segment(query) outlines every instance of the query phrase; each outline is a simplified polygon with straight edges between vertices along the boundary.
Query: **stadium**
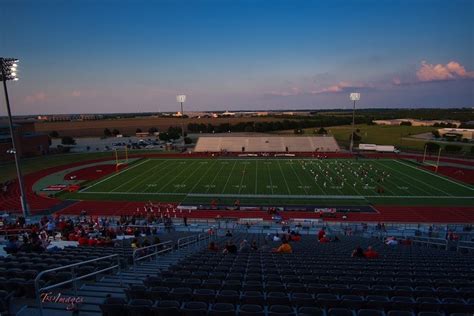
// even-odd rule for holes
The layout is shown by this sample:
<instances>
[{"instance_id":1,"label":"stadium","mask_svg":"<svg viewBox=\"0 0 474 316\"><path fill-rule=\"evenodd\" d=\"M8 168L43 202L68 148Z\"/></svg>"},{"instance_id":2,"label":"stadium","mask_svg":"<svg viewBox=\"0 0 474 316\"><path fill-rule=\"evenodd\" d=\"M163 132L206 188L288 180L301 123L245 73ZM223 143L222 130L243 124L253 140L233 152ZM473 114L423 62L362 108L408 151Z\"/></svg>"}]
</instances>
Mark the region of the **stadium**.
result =
<instances>
[{"instance_id":1,"label":"stadium","mask_svg":"<svg viewBox=\"0 0 474 316\"><path fill-rule=\"evenodd\" d=\"M412 1L217 1L213 0L149 1L19 1L2 1L0 82L3 88L0 106L0 316L463 316L474 316L474 72L472 39L474 2L466 0Z\"/></svg>"}]
</instances>

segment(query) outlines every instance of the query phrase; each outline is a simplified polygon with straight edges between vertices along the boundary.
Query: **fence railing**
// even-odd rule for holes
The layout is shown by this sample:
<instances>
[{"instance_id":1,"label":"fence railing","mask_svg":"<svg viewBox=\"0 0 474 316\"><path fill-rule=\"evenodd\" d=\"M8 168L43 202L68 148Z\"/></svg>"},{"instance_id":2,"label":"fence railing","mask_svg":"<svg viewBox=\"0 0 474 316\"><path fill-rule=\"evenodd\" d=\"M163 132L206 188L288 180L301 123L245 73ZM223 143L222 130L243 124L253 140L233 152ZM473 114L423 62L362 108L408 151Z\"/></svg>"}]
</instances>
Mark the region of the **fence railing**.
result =
<instances>
[{"instance_id":1,"label":"fence railing","mask_svg":"<svg viewBox=\"0 0 474 316\"><path fill-rule=\"evenodd\" d=\"M153 257L155 257L156 262L158 259L158 255L163 253L172 251L174 247L172 240L144 247L138 248L133 251L133 266L135 272L135 270L137 265L140 261Z\"/></svg>"},{"instance_id":2,"label":"fence railing","mask_svg":"<svg viewBox=\"0 0 474 316\"><path fill-rule=\"evenodd\" d=\"M447 250L448 248L448 241L445 239L438 238L420 237L416 236L418 237L413 237L412 241L414 245L421 245L419 244L426 245L430 245L441 246L445 249Z\"/></svg>"},{"instance_id":3,"label":"fence railing","mask_svg":"<svg viewBox=\"0 0 474 316\"><path fill-rule=\"evenodd\" d=\"M74 294L77 298L77 281L91 277L111 270L118 269L118 275L120 276L120 256L117 254L107 256L93 259L85 261L56 268L46 270L39 273L36 277L34 282L35 286L35 293L40 314L40 316L43 316L43 302L41 297L41 293L56 288L60 287L64 285L72 283L73 285ZM41 277L48 273L55 272L62 270L70 270L73 278L54 284L40 287L40 283ZM77 267L104 260L114 260L117 259L117 263L105 268L97 270L93 272L78 276L76 274L76 269ZM122 285L122 281L121 276L120 279L120 285Z\"/></svg>"},{"instance_id":4,"label":"fence railing","mask_svg":"<svg viewBox=\"0 0 474 316\"><path fill-rule=\"evenodd\" d=\"M470 241L459 241L457 245L457 249L458 251L462 249L464 249L468 251L474 251L474 242Z\"/></svg>"}]
</instances>

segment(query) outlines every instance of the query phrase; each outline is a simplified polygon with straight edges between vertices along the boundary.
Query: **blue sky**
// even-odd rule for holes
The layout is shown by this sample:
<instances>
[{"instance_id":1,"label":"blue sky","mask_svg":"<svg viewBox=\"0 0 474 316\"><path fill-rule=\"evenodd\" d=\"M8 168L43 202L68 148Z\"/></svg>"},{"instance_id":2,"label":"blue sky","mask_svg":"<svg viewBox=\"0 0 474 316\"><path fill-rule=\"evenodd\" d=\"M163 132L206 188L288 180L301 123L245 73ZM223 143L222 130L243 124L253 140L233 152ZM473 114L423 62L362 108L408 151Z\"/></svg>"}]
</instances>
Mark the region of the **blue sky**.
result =
<instances>
[{"instance_id":1,"label":"blue sky","mask_svg":"<svg viewBox=\"0 0 474 316\"><path fill-rule=\"evenodd\" d=\"M0 44L2 55L20 57L20 81L10 85L12 103L16 114L90 112L172 111L177 110L176 93L188 93L187 110L335 108L349 107L348 93L355 90L362 93L361 107L431 107L474 106L474 0L343 1L339 0L316 1L210 0L139 1L45 0L3 0L0 16L8 27L0 29ZM6 113L2 104L0 114Z\"/></svg>"}]
</instances>

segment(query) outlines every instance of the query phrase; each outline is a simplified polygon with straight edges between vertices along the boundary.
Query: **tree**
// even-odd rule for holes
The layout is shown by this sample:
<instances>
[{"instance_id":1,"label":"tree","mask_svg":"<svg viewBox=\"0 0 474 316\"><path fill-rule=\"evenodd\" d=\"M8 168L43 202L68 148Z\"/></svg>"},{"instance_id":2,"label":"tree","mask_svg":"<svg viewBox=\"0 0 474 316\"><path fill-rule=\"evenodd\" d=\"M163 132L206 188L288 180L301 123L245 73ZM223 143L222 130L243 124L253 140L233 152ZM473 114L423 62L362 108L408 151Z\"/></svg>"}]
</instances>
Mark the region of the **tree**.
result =
<instances>
[{"instance_id":1,"label":"tree","mask_svg":"<svg viewBox=\"0 0 474 316\"><path fill-rule=\"evenodd\" d=\"M412 123L409 121L402 121L400 124L400 126L412 126Z\"/></svg>"},{"instance_id":2,"label":"tree","mask_svg":"<svg viewBox=\"0 0 474 316\"><path fill-rule=\"evenodd\" d=\"M139 128L137 128L136 131L136 133L142 133L142 130Z\"/></svg>"},{"instance_id":3,"label":"tree","mask_svg":"<svg viewBox=\"0 0 474 316\"><path fill-rule=\"evenodd\" d=\"M436 143L430 142L429 142L425 144L426 148L427 151L430 152L435 152L439 151L440 147L440 145Z\"/></svg>"},{"instance_id":4,"label":"tree","mask_svg":"<svg viewBox=\"0 0 474 316\"><path fill-rule=\"evenodd\" d=\"M441 136L438 130L436 130L432 131L432 133L433 137L438 138L442 137Z\"/></svg>"},{"instance_id":5,"label":"tree","mask_svg":"<svg viewBox=\"0 0 474 316\"><path fill-rule=\"evenodd\" d=\"M322 135L326 135L328 134L327 130L322 127L317 131L317 134Z\"/></svg>"},{"instance_id":6,"label":"tree","mask_svg":"<svg viewBox=\"0 0 474 316\"><path fill-rule=\"evenodd\" d=\"M112 134L112 135L116 136L120 134L120 131L117 129L113 129Z\"/></svg>"},{"instance_id":7,"label":"tree","mask_svg":"<svg viewBox=\"0 0 474 316\"><path fill-rule=\"evenodd\" d=\"M59 137L59 133L56 131L51 131L49 135L51 138L57 138Z\"/></svg>"},{"instance_id":8,"label":"tree","mask_svg":"<svg viewBox=\"0 0 474 316\"><path fill-rule=\"evenodd\" d=\"M73 137L69 136L64 136L63 138L62 136L61 144L66 145L75 145L76 143L75 139Z\"/></svg>"},{"instance_id":9,"label":"tree","mask_svg":"<svg viewBox=\"0 0 474 316\"><path fill-rule=\"evenodd\" d=\"M168 141L170 140L169 136L167 132L160 132L159 137L160 140L163 141Z\"/></svg>"},{"instance_id":10,"label":"tree","mask_svg":"<svg viewBox=\"0 0 474 316\"><path fill-rule=\"evenodd\" d=\"M104 130L104 136L107 137L111 137L112 135L112 131L111 133L110 129L106 128Z\"/></svg>"}]
</instances>

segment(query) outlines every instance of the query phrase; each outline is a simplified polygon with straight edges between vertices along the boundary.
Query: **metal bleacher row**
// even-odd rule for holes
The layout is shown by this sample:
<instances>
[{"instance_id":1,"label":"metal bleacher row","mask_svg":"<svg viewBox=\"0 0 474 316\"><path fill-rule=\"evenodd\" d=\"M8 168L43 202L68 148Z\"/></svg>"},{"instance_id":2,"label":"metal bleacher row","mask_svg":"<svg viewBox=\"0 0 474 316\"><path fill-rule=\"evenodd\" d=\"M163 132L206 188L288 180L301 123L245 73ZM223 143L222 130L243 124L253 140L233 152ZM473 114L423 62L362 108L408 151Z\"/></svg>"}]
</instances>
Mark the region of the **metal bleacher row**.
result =
<instances>
[{"instance_id":1,"label":"metal bleacher row","mask_svg":"<svg viewBox=\"0 0 474 316\"><path fill-rule=\"evenodd\" d=\"M241 137L227 136L223 137L199 137L194 152L219 152L223 151L232 152L282 152L336 152L340 150L338 145L333 136L305 136L293 137L289 136L285 137L278 136L262 137Z\"/></svg>"},{"instance_id":2,"label":"metal bleacher row","mask_svg":"<svg viewBox=\"0 0 474 316\"><path fill-rule=\"evenodd\" d=\"M221 238L220 249L229 239L238 245L241 240L256 241L261 248L257 251L240 252L234 255L201 250L182 260L165 271L158 271L144 280L143 285L130 285L126 292L126 297L107 297L101 307L104 315L243 315L297 315L362 316L440 316L449 315L453 316L470 315L474 312L474 260L473 254L464 254L426 247L408 246L387 246L377 239L357 237L341 237L341 242L319 244L314 236L303 236L300 242L292 242L293 254L280 254L269 251L280 243L268 242L263 234L239 233L230 238ZM370 245L380 253L378 259L352 258L351 251L359 245L365 248Z\"/></svg>"},{"instance_id":3,"label":"metal bleacher row","mask_svg":"<svg viewBox=\"0 0 474 316\"><path fill-rule=\"evenodd\" d=\"M35 280L39 273L46 270L58 268L111 255L117 255L121 266L124 268L131 265L133 260L132 256L133 250L131 247L132 238L116 240L114 247L97 247L89 246L67 247L53 251L49 251L41 253L20 251L0 259L0 315L8 314L10 302L15 299L22 299L26 300L35 298ZM113 258L106 260L102 260L79 266L75 270L74 274L69 270L60 270L45 274L41 279L39 283L42 287L51 284L56 284L76 277L80 277L108 267L112 264L117 262L117 258ZM188 232L179 232L174 231L167 233L161 233L154 236L140 237L136 238L141 245L146 240L153 244L154 237L158 236L162 242L169 241L175 241L180 238L195 234ZM96 277L92 277L85 280L93 281Z\"/></svg>"}]
</instances>

